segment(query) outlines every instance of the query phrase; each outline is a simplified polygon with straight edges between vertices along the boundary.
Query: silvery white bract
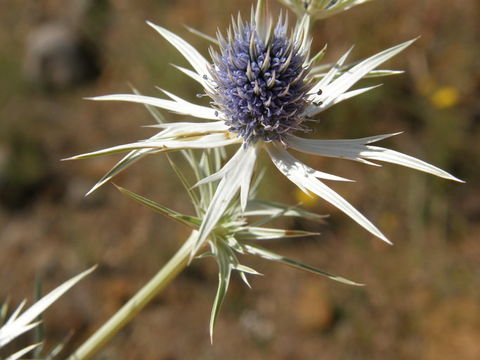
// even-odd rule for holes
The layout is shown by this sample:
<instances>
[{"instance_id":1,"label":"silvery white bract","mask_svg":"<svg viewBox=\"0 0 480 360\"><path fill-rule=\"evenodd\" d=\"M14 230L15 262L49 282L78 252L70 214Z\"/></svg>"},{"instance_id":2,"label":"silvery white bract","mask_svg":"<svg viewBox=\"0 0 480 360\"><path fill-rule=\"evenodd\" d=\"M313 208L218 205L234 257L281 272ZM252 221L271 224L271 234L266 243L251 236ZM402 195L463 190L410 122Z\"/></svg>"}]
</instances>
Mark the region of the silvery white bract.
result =
<instances>
[{"instance_id":1,"label":"silvery white bract","mask_svg":"<svg viewBox=\"0 0 480 360\"><path fill-rule=\"evenodd\" d=\"M43 297L22 313L26 301L23 301L0 328L0 349L12 341L13 339L34 328L39 324L38 318L44 311L77 283L93 271L95 267L87 270L62 284ZM41 345L42 344L33 344L9 356L6 360L15 360L20 358L32 350Z\"/></svg>"},{"instance_id":2,"label":"silvery white bract","mask_svg":"<svg viewBox=\"0 0 480 360\"><path fill-rule=\"evenodd\" d=\"M191 251L190 259L196 258L213 257L218 265L218 288L212 308L210 323L210 336L213 337L213 329L223 301L227 292L232 272L236 271L249 288L248 275L262 275L255 270L242 264L239 257L253 255L267 260L279 262L298 269L321 275L348 285L362 285L357 283L294 260L266 249L259 244L266 243L271 240L312 236L319 234L300 230L290 230L267 227L264 224L281 217L297 217L314 221L321 222L326 217L308 211L274 202L253 200L258 185L263 175L258 176L253 186L250 187L248 197L237 198L228 205L208 236L204 247L196 248L197 233L217 196L213 181L201 181L218 173L222 168L222 164L225 159L224 149L220 147L206 150L199 158L190 150L180 151L195 176L196 186L192 186L180 169L172 159L168 157L171 166L188 194L195 211L195 216L183 214L159 204L149 199L117 186L120 191L134 200L162 215L188 226L192 231L191 235L185 242L183 246L196 250ZM146 105L147 109L159 124L163 124L165 120L161 113L151 105ZM241 207L241 202L246 202L245 208Z\"/></svg>"},{"instance_id":3,"label":"silvery white bract","mask_svg":"<svg viewBox=\"0 0 480 360\"><path fill-rule=\"evenodd\" d=\"M356 6L367 2L371 0L279 0L279 1L292 9L297 15L301 16L305 14L310 16L316 19L321 19L326 18L332 16Z\"/></svg>"},{"instance_id":4,"label":"silvery white bract","mask_svg":"<svg viewBox=\"0 0 480 360\"><path fill-rule=\"evenodd\" d=\"M265 243L271 240L312 236L319 234L300 230L290 230L266 227L262 225L272 220L283 216L309 218L315 221L320 221L325 217L294 207L287 206L274 202L250 201L245 211L242 210L238 201L234 201L227 208L211 231L206 240L207 249L202 247L197 249L192 255L196 258L214 257L218 265L218 288L212 308L210 323L210 336L213 337L213 329L228 288L232 272L236 270L247 286L251 287L246 275L262 275L250 267L244 265L239 261L239 256L254 255L267 260L279 262L298 269L314 273L345 284L358 286L363 285L278 254L267 249L258 244ZM151 200L120 187L117 187L121 192L138 202L167 217L183 224L192 229L192 234L185 244L191 242L191 247L195 249L195 244L205 211L212 199L208 200L208 194L214 195L209 183L197 186L198 194L192 188L189 193L197 213L196 216L185 215L157 203ZM208 156L202 156L198 169L204 169L210 166ZM180 178L186 180L172 161L172 165ZM253 217L257 218L256 222L246 221ZM201 198L207 200L202 204Z\"/></svg>"},{"instance_id":5,"label":"silvery white bract","mask_svg":"<svg viewBox=\"0 0 480 360\"><path fill-rule=\"evenodd\" d=\"M308 122L314 121L314 117L330 107L374 88L350 89L362 78L397 73L386 70L376 71L377 67L409 46L414 40L399 44L352 65L345 64L349 51L328 69L316 65L323 55L325 50L310 56L309 16L302 17L289 33L282 15L275 24L263 1L259 1L248 22L238 17L224 38L220 33L215 41L217 47L210 50L212 61L206 59L186 41L162 27L148 23L162 36L180 51L194 69L176 68L197 81L212 100L211 106L196 105L163 90L168 99L129 94L108 95L94 98L98 100L129 101L154 106L187 116L207 121L167 123L156 125L163 130L148 139L76 156L70 159L86 158L123 152L129 152L91 191L108 181L119 172L145 155L184 149L209 149L241 144L236 152L218 172L201 180L200 184L220 180L198 231L197 249L202 246L223 215L234 196L240 191L241 207L245 209L251 179L259 151L265 150L278 170L307 194L315 194L340 209L368 231L386 242L391 243L381 231L349 203L321 180L346 181L350 180L312 169L294 157L288 150L292 149L309 154L348 159L374 165L373 161L382 161L401 165L451 180L461 181L443 170L405 154L373 145L376 142L396 134L380 135L356 139L328 140L316 140L300 137L301 133L309 130Z\"/></svg>"}]
</instances>

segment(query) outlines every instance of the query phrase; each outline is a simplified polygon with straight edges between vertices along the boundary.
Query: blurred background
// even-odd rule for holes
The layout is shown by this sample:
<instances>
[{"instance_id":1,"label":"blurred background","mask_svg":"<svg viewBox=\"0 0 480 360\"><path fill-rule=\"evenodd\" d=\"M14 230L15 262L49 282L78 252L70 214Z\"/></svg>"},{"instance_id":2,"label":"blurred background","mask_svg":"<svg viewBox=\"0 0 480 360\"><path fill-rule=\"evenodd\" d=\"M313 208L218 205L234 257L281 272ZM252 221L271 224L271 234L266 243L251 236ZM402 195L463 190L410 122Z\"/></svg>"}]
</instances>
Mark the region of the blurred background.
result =
<instances>
[{"instance_id":1,"label":"blurred background","mask_svg":"<svg viewBox=\"0 0 480 360\"><path fill-rule=\"evenodd\" d=\"M208 338L208 319L217 284L216 264L210 260L196 261L107 346L97 359L439 359L480 359L480 181L480 61L480 2L473 0L446 2L442 0L375 1L316 24L314 31L314 50L329 44L325 61L334 61L353 44L357 45L350 60L360 59L418 35L422 38L384 67L407 70L403 75L363 82L385 85L325 112L313 136L326 139L349 138L404 131L401 135L381 144L428 161L467 181L462 185L389 164L379 168L342 160L305 157L310 166L357 181L330 184L368 217L396 244L393 248L371 236L352 221L322 201L305 199L264 157L261 164L269 169L259 197L294 205L302 200L310 211L331 215L325 225L295 220L280 225L321 232L318 237L268 243L272 250L367 285L362 288L350 287L275 264L248 258L242 260L266 275L252 279L253 290L249 290L234 276L217 327L213 347ZM92 265L100 267L45 313L47 351L72 333L63 356L77 346L143 285L172 255L189 231L132 202L108 185L86 198L84 194L118 159L113 157L74 162L59 162L64 157L148 137L153 130L140 127L154 122L142 105L87 102L82 97L130 91L130 83L146 95L159 96L157 85L191 101L208 101L195 98L202 89L168 64L187 65L176 50L144 23L148 19L179 34L207 55L208 42L188 32L185 24L212 35L229 25L230 15L241 11L247 18L252 1L241 0L108 0L1 0L0 23L0 302L8 297L13 305L25 298L32 299L35 279L40 278L46 291ZM164 155L144 159L114 180L120 185L179 211L194 212ZM274 14L281 7L270 0ZM182 117L166 114L174 122Z\"/></svg>"}]
</instances>

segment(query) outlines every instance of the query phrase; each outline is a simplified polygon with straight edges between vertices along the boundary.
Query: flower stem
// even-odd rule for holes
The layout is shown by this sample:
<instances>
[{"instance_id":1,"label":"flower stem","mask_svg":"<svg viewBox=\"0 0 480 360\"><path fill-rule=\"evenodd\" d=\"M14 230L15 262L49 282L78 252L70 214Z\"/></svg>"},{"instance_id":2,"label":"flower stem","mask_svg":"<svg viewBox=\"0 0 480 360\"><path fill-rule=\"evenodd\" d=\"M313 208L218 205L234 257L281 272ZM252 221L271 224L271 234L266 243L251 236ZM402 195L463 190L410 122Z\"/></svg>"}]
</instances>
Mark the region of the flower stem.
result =
<instances>
[{"instance_id":1,"label":"flower stem","mask_svg":"<svg viewBox=\"0 0 480 360\"><path fill-rule=\"evenodd\" d=\"M115 314L99 329L78 348L67 360L85 360L90 358L96 353L117 333L135 317L150 301L155 296L167 286L187 265L190 255L195 243L197 232L194 230L187 240L175 254L146 285L142 288Z\"/></svg>"}]
</instances>

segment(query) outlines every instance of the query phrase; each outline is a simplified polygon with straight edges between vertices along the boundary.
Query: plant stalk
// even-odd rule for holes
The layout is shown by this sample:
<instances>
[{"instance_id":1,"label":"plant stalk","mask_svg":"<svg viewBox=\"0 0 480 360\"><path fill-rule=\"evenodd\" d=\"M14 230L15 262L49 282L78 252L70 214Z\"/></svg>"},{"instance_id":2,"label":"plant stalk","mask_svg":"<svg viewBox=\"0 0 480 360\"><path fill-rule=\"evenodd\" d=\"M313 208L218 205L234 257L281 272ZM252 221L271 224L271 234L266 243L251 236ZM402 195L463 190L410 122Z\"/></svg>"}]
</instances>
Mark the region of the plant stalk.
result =
<instances>
[{"instance_id":1,"label":"plant stalk","mask_svg":"<svg viewBox=\"0 0 480 360\"><path fill-rule=\"evenodd\" d=\"M95 354L116 334L126 325L159 293L187 266L190 255L195 243L197 231L193 231L187 240L175 254L146 285L142 288L118 311L74 352L67 360L85 360L90 358Z\"/></svg>"}]
</instances>

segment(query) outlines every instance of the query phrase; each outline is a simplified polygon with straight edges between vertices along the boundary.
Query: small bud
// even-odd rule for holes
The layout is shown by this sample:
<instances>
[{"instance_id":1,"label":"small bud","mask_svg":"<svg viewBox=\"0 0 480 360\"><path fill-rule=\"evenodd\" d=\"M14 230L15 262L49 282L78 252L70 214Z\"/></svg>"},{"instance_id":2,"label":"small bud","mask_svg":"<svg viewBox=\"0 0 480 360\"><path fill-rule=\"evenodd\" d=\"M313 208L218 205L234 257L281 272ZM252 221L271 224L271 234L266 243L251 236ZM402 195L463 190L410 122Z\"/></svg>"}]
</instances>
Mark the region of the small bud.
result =
<instances>
[{"instance_id":1,"label":"small bud","mask_svg":"<svg viewBox=\"0 0 480 360\"><path fill-rule=\"evenodd\" d=\"M282 3L296 13L300 17L306 14L311 16L314 20L323 19L332 16L356 6L371 0L333 0L329 1L319 0L278 0Z\"/></svg>"}]
</instances>

